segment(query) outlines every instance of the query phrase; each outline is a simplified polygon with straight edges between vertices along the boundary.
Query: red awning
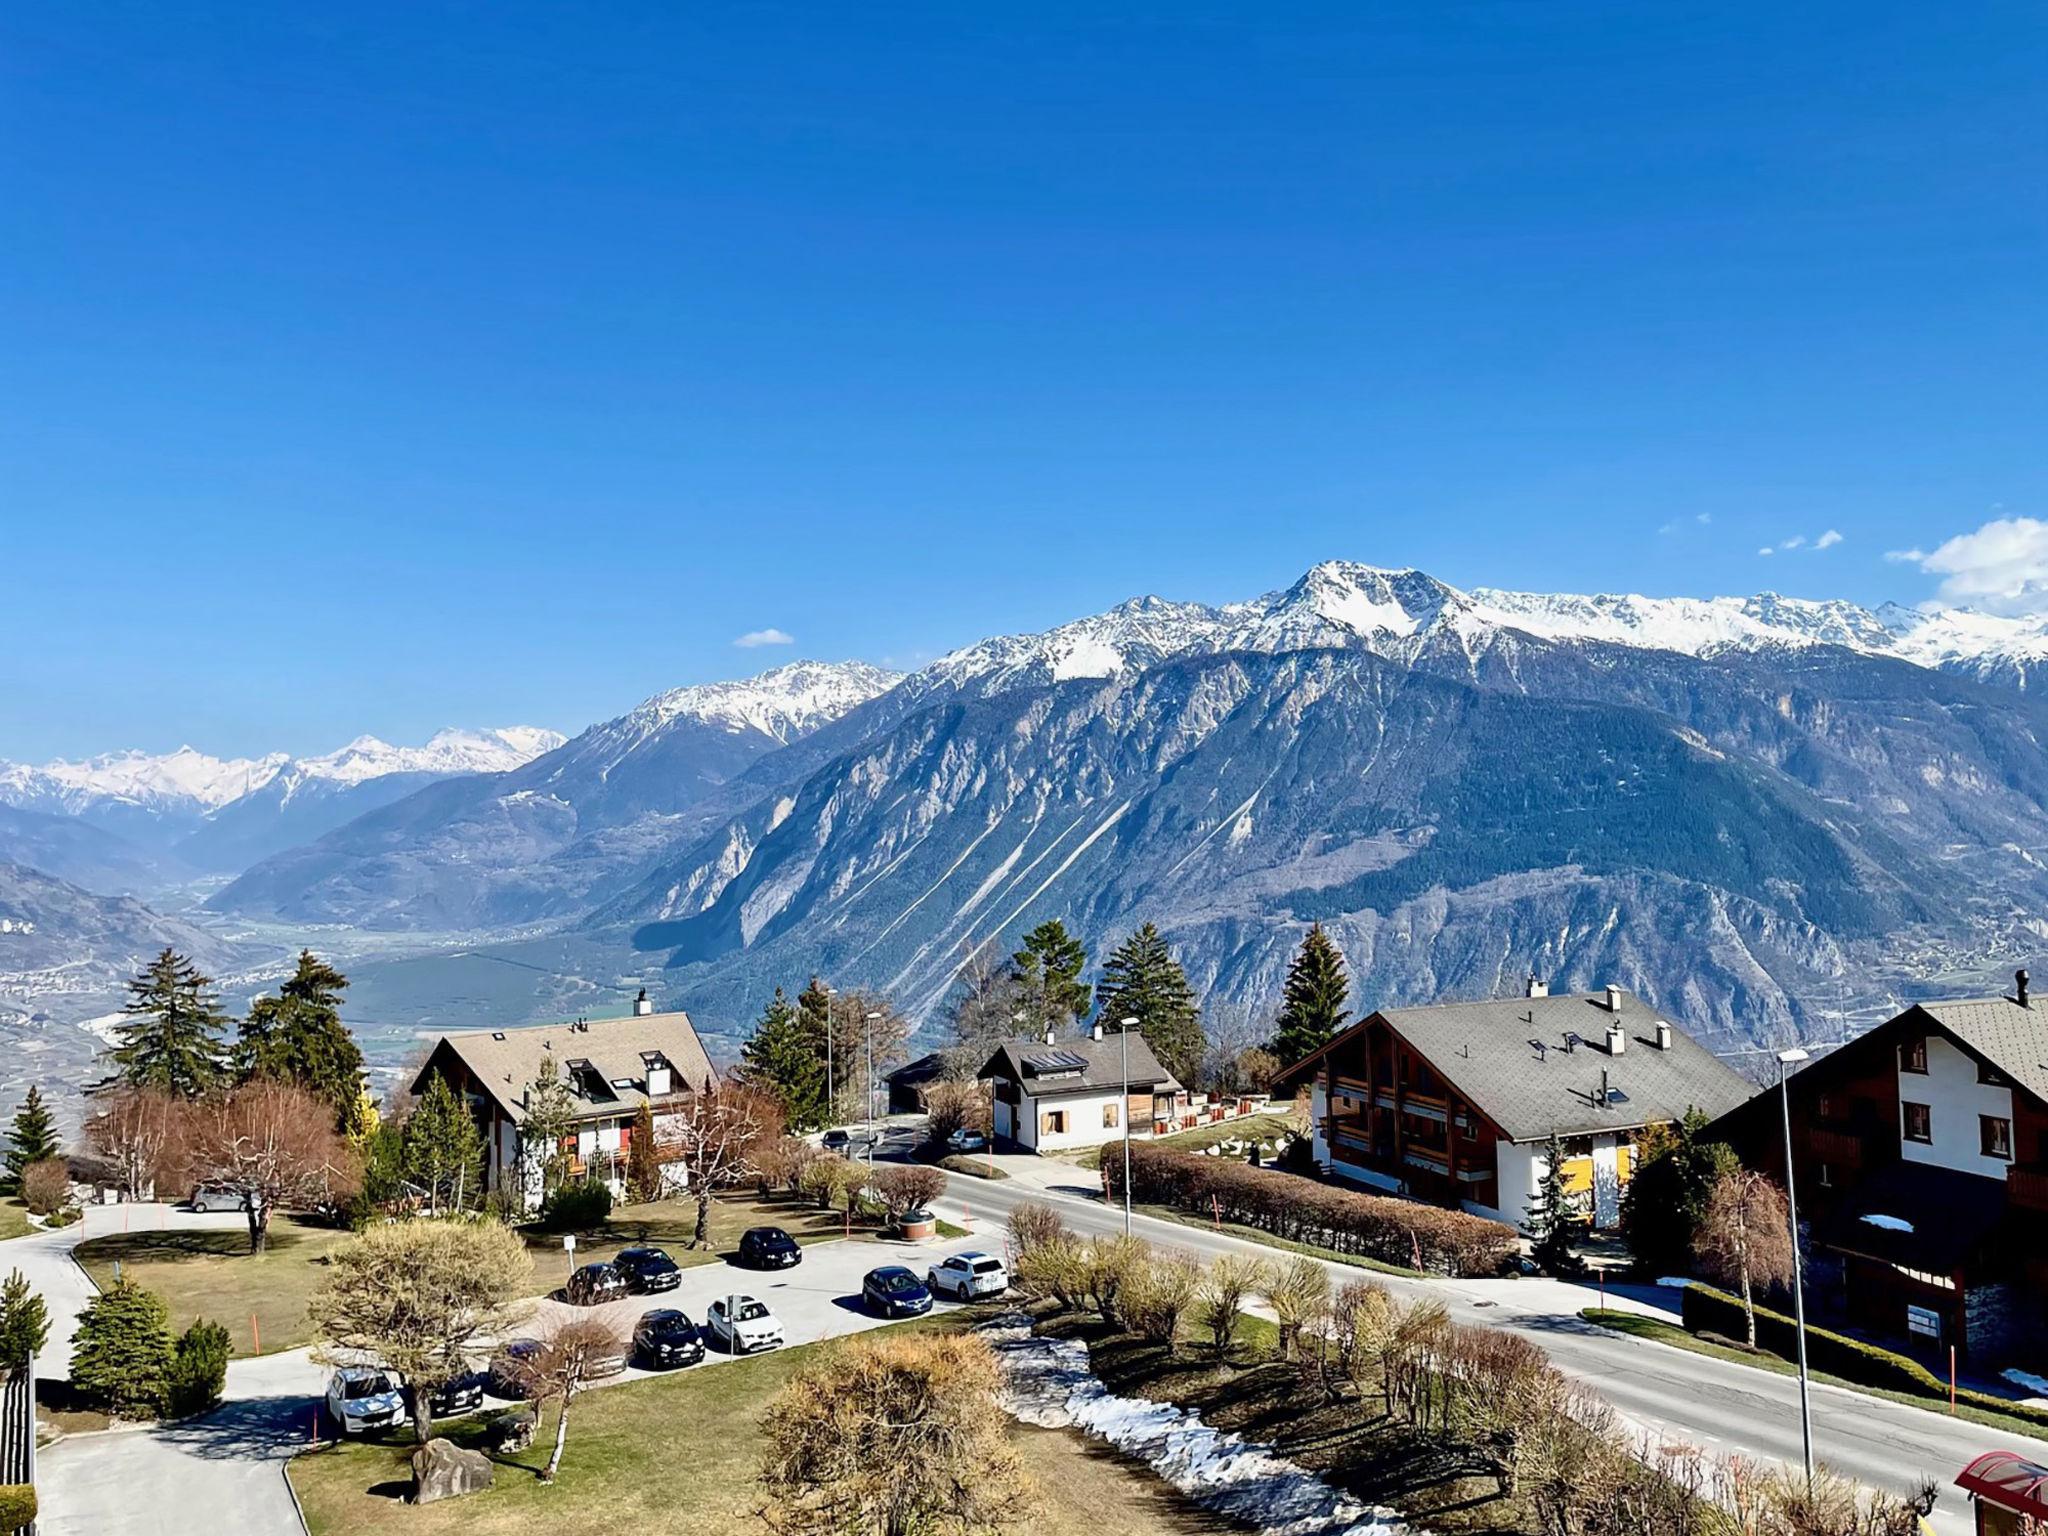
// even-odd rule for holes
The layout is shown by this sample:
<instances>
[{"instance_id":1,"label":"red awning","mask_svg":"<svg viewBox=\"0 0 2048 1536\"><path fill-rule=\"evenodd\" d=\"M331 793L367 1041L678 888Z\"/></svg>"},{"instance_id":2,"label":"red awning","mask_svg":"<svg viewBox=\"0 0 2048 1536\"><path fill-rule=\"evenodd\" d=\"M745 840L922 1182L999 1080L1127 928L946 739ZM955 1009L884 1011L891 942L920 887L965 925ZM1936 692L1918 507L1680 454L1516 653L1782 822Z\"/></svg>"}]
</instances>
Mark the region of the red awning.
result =
<instances>
[{"instance_id":1,"label":"red awning","mask_svg":"<svg viewBox=\"0 0 2048 1536\"><path fill-rule=\"evenodd\" d=\"M2001 1508L2040 1519L2048 1519L2048 1468L2027 1461L2012 1451L1993 1451L1974 1459L1955 1480L1957 1486Z\"/></svg>"}]
</instances>

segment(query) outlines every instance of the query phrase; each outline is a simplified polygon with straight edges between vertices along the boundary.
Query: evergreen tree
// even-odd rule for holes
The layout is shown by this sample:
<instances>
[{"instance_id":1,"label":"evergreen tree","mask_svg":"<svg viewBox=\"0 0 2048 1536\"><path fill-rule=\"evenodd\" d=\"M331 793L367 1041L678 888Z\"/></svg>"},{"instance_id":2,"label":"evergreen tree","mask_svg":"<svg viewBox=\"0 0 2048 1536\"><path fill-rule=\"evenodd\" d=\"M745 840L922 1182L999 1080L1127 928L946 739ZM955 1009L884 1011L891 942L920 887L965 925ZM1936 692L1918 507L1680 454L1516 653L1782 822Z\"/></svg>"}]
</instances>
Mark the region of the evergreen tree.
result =
<instances>
[{"instance_id":1,"label":"evergreen tree","mask_svg":"<svg viewBox=\"0 0 2048 1536\"><path fill-rule=\"evenodd\" d=\"M1532 1239L1531 1260L1547 1275L1570 1277L1584 1273L1584 1262L1570 1247L1574 1215L1565 1175L1566 1156L1560 1138L1553 1132L1548 1145L1545 1168L1534 1200L1527 1207L1527 1230Z\"/></svg>"},{"instance_id":2,"label":"evergreen tree","mask_svg":"<svg viewBox=\"0 0 2048 1536\"><path fill-rule=\"evenodd\" d=\"M17 1268L0 1285L0 1369L13 1370L26 1365L32 1357L42 1351L47 1341L49 1325L46 1305Z\"/></svg>"},{"instance_id":3,"label":"evergreen tree","mask_svg":"<svg viewBox=\"0 0 2048 1536\"><path fill-rule=\"evenodd\" d=\"M634 1198L644 1202L658 1200L662 1192L663 1177L651 1103L643 1102L638 1109L632 1128L628 1162L628 1183Z\"/></svg>"},{"instance_id":4,"label":"evergreen tree","mask_svg":"<svg viewBox=\"0 0 2048 1536\"><path fill-rule=\"evenodd\" d=\"M335 1107L337 1127L350 1135L364 1131L363 1054L339 1014L341 995L349 984L344 975L308 950L302 950L294 974L281 985L276 996L258 997L240 1027L230 1064L241 1081L263 1074L298 1083Z\"/></svg>"},{"instance_id":5,"label":"evergreen tree","mask_svg":"<svg viewBox=\"0 0 2048 1536\"><path fill-rule=\"evenodd\" d=\"M1096 990L1096 1005L1105 1028L1120 1028L1124 1017L1137 1017L1139 1030L1162 1064L1184 1084L1196 1083L1207 1045L1192 987L1155 926L1147 921L1109 956Z\"/></svg>"},{"instance_id":6,"label":"evergreen tree","mask_svg":"<svg viewBox=\"0 0 2048 1536\"><path fill-rule=\"evenodd\" d=\"M1653 1278L1690 1272L1695 1243L1715 1188L1723 1176L1739 1168L1738 1156L1728 1144L1708 1141L1704 1133L1711 1119L1698 1108L1690 1108L1674 1127L1654 1127L1641 1134L1633 1153L1633 1173L1621 1195L1620 1223L1637 1273Z\"/></svg>"},{"instance_id":7,"label":"evergreen tree","mask_svg":"<svg viewBox=\"0 0 2048 1536\"><path fill-rule=\"evenodd\" d=\"M1011 959L1011 969L1024 1015L1023 1032L1039 1036L1047 1029L1067 1029L1088 1013L1091 1001L1089 987L1079 979L1088 959L1083 944L1068 932L1060 919L1050 919L1031 930Z\"/></svg>"},{"instance_id":8,"label":"evergreen tree","mask_svg":"<svg viewBox=\"0 0 2048 1536\"><path fill-rule=\"evenodd\" d=\"M1268 1049L1284 1064L1293 1064L1328 1042L1344 1027L1349 984L1343 957L1319 922L1308 931L1287 974L1276 1034Z\"/></svg>"},{"instance_id":9,"label":"evergreen tree","mask_svg":"<svg viewBox=\"0 0 2048 1536\"><path fill-rule=\"evenodd\" d=\"M53 1119L37 1085L31 1085L24 1101L15 1114L10 1135L10 1143L5 1155L5 1190L11 1193L20 1193L23 1170L32 1163L60 1157L61 1150Z\"/></svg>"},{"instance_id":10,"label":"evergreen tree","mask_svg":"<svg viewBox=\"0 0 2048 1536\"><path fill-rule=\"evenodd\" d=\"M799 1000L817 998L814 1012L792 1004L781 987L777 987L743 1052L736 1076L750 1087L776 1095L783 1101L790 1130L801 1131L824 1124L830 1113L826 1104L824 1045L829 1005L821 985L815 978Z\"/></svg>"},{"instance_id":11,"label":"evergreen tree","mask_svg":"<svg viewBox=\"0 0 2048 1536\"><path fill-rule=\"evenodd\" d=\"M564 1161L563 1144L574 1128L574 1103L552 1054L543 1056L534 1081L527 1087L525 1116L520 1128L521 1161L530 1172L537 1169L542 1199L557 1185Z\"/></svg>"},{"instance_id":12,"label":"evergreen tree","mask_svg":"<svg viewBox=\"0 0 2048 1536\"><path fill-rule=\"evenodd\" d=\"M404 1159L407 1176L427 1189L432 1213L463 1209L480 1189L483 1142L474 1116L442 1074L436 1071L406 1124L404 1132Z\"/></svg>"},{"instance_id":13,"label":"evergreen tree","mask_svg":"<svg viewBox=\"0 0 2048 1536\"><path fill-rule=\"evenodd\" d=\"M91 1300L80 1313L74 1338L70 1377L78 1391L110 1413L127 1418L155 1417L165 1411L174 1356L164 1299L125 1280Z\"/></svg>"},{"instance_id":14,"label":"evergreen tree","mask_svg":"<svg viewBox=\"0 0 2048 1536\"><path fill-rule=\"evenodd\" d=\"M197 1098L220 1081L224 1072L222 1032L229 1021L212 989L212 982L190 961L167 947L139 976L127 983L131 998L121 1011L131 1020L117 1028L118 1041L110 1053L120 1080L136 1087L157 1088L183 1098Z\"/></svg>"}]
</instances>

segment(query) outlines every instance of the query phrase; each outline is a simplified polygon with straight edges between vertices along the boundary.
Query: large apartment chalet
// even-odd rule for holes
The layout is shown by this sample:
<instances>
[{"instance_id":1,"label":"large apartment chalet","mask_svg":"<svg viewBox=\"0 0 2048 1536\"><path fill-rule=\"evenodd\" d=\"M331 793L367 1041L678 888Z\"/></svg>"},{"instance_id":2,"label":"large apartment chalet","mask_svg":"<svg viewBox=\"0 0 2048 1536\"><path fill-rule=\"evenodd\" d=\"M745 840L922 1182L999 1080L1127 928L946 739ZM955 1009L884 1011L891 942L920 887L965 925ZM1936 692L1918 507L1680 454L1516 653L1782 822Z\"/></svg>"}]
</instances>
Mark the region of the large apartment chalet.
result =
<instances>
[{"instance_id":1,"label":"large apartment chalet","mask_svg":"<svg viewBox=\"0 0 2048 1536\"><path fill-rule=\"evenodd\" d=\"M2010 996L1918 1004L1798 1072L1788 1080L1797 1198L1813 1242L1808 1304L1945 1364L1948 1346L1983 1361L2020 1355L2048 1341L2048 1009L2032 1000L2023 970ZM1769 1093L1724 1117L1711 1133L1735 1146L1746 1164L1784 1177L1784 1121L1777 1093Z\"/></svg>"},{"instance_id":2,"label":"large apartment chalet","mask_svg":"<svg viewBox=\"0 0 2048 1536\"><path fill-rule=\"evenodd\" d=\"M1038 1151L1091 1147L1124 1135L1127 1119L1133 1134L1150 1133L1162 1103L1170 1106L1183 1087L1159 1062L1140 1032L1106 1034L1098 1021L1089 1033L1065 1040L1049 1030L1043 1038L1006 1043L998 1047L976 1076L992 1083L994 1134Z\"/></svg>"},{"instance_id":3,"label":"large apartment chalet","mask_svg":"<svg viewBox=\"0 0 2048 1536\"><path fill-rule=\"evenodd\" d=\"M1594 994L1552 996L1534 981L1523 998L1376 1011L1278 1075L1275 1094L1311 1085L1313 1155L1320 1166L1339 1177L1520 1225L1538 1192L1553 1135L1563 1143L1567 1187L1597 1227L1615 1226L1638 1132L1677 1120L1694 1107L1712 1117L1735 1107L1753 1091L1745 1081L1642 1001L1616 987Z\"/></svg>"},{"instance_id":4,"label":"large apartment chalet","mask_svg":"<svg viewBox=\"0 0 2048 1536\"><path fill-rule=\"evenodd\" d=\"M495 1190L509 1182L522 1187L522 1198L529 1208L540 1201L540 1158L522 1158L527 1096L546 1059L552 1059L570 1095L574 1128L559 1147L572 1177L597 1176L621 1187L635 1119L643 1103L654 1105L658 1131L664 1104L701 1089L713 1076L713 1068L686 1012L655 1013L643 990L630 1017L576 1021L505 1030L477 1030L443 1034L435 1044L412 1087L420 1092L434 1073L441 1073L476 1113L486 1139L486 1190Z\"/></svg>"}]
</instances>

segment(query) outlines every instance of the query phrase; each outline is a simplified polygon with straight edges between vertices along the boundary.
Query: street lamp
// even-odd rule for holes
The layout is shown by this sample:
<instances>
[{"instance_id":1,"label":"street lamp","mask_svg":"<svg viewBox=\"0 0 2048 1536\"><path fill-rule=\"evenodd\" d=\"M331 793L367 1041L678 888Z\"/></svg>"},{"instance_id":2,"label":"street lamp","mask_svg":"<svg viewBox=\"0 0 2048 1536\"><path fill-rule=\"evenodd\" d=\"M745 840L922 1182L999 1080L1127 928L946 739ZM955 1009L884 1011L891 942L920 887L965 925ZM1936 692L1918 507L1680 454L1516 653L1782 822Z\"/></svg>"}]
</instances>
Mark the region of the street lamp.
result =
<instances>
[{"instance_id":1,"label":"street lamp","mask_svg":"<svg viewBox=\"0 0 2048 1536\"><path fill-rule=\"evenodd\" d=\"M1131 1236L1131 1211L1132 1205L1130 1151L1131 1139L1128 1082L1128 1034L1139 1025L1140 1021L1135 1015L1120 1019L1120 1037L1122 1092L1122 1103L1120 1115L1123 1125L1123 1164L1124 1232L1126 1237Z\"/></svg>"},{"instance_id":2,"label":"street lamp","mask_svg":"<svg viewBox=\"0 0 2048 1536\"><path fill-rule=\"evenodd\" d=\"M1779 1068L1778 1080L1784 1124L1786 1190L1794 1266L1795 1316L1802 1438L1805 1473L1810 1490L1814 1474L1807 1351L1803 1304L1803 1259L1797 1215L1787 1068L1804 1063L1810 1059L1807 1050L1795 1047L1775 1053Z\"/></svg>"},{"instance_id":3,"label":"street lamp","mask_svg":"<svg viewBox=\"0 0 2048 1536\"><path fill-rule=\"evenodd\" d=\"M872 1169L875 1136L873 1111L874 1089L872 1032L873 1022L882 1017L880 1010L866 1012L864 1023L866 1050L866 1092L867 1160L871 1173Z\"/></svg>"}]
</instances>

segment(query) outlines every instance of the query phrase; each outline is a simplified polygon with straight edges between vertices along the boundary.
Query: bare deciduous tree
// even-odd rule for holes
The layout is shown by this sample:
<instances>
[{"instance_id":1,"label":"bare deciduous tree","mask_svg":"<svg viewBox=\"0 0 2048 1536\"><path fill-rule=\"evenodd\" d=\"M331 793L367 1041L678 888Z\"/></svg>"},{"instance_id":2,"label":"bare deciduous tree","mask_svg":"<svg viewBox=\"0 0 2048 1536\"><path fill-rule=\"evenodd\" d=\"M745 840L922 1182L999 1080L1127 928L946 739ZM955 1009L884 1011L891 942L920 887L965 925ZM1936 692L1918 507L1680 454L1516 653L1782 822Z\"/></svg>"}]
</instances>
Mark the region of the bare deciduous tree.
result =
<instances>
[{"instance_id":1,"label":"bare deciduous tree","mask_svg":"<svg viewBox=\"0 0 2048 1536\"><path fill-rule=\"evenodd\" d=\"M264 1252L271 1213L280 1206L309 1207L347 1196L357 1188L361 1173L355 1150L335 1129L332 1107L300 1086L269 1079L258 1079L183 1105L172 1121L163 1161L182 1181L214 1185L240 1194L245 1198L251 1253Z\"/></svg>"},{"instance_id":2,"label":"bare deciduous tree","mask_svg":"<svg viewBox=\"0 0 2048 1536\"><path fill-rule=\"evenodd\" d=\"M752 1178L756 1152L774 1142L784 1133L784 1118L780 1102L769 1094L728 1079L708 1080L696 1090L656 1105L656 1137L664 1162L680 1162L686 1170L698 1206L691 1248L709 1248L710 1205L717 1190Z\"/></svg>"},{"instance_id":3,"label":"bare deciduous tree","mask_svg":"<svg viewBox=\"0 0 2048 1536\"><path fill-rule=\"evenodd\" d=\"M1753 1349L1757 1342L1754 1289L1788 1283L1793 1275L1795 1259L1785 1198L1778 1186L1760 1173L1738 1168L1723 1174L1713 1188L1695 1240L1695 1254L1708 1273L1722 1283L1738 1286L1745 1311L1748 1345Z\"/></svg>"},{"instance_id":4,"label":"bare deciduous tree","mask_svg":"<svg viewBox=\"0 0 2048 1536\"><path fill-rule=\"evenodd\" d=\"M513 1383L538 1410L553 1400L558 1406L554 1443L539 1480L553 1482L565 1451L572 1399L593 1380L611 1372L627 1345L616 1327L596 1317L580 1317L560 1322L539 1338L539 1348L513 1365Z\"/></svg>"},{"instance_id":5,"label":"bare deciduous tree","mask_svg":"<svg viewBox=\"0 0 2048 1536\"><path fill-rule=\"evenodd\" d=\"M829 1353L795 1377L771 1404L763 1423L767 1445L760 1476L770 1502L761 1512L764 1522L786 1536L919 1536L923 1533L995 1532L1013 1528L1030 1512L1032 1490L1008 1436L1007 1418L999 1402L1000 1370L991 1348L976 1335L912 1336L866 1338Z\"/></svg>"},{"instance_id":6,"label":"bare deciduous tree","mask_svg":"<svg viewBox=\"0 0 2048 1536\"><path fill-rule=\"evenodd\" d=\"M911 1211L927 1207L944 1192L946 1185L945 1175L931 1166L913 1165L890 1165L877 1173L873 1183L891 1222L900 1222Z\"/></svg>"},{"instance_id":7,"label":"bare deciduous tree","mask_svg":"<svg viewBox=\"0 0 2048 1536\"><path fill-rule=\"evenodd\" d=\"M83 1136L89 1149L118 1169L124 1199L139 1200L153 1192L181 1101L163 1090L122 1085L95 1096L91 1102L97 1107L85 1123Z\"/></svg>"}]
</instances>

